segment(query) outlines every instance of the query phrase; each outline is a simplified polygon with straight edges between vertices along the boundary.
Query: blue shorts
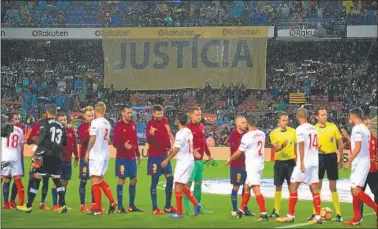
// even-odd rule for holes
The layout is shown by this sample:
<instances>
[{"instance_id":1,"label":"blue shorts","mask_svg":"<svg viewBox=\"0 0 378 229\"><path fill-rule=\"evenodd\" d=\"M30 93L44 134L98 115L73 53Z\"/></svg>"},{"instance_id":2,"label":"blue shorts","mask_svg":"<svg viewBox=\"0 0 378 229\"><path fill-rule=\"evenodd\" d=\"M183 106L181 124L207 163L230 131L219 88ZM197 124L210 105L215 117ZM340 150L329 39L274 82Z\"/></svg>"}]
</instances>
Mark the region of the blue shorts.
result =
<instances>
[{"instance_id":1,"label":"blue shorts","mask_svg":"<svg viewBox=\"0 0 378 229\"><path fill-rule=\"evenodd\" d=\"M62 162L61 166L61 170L60 179L63 180L71 180L72 174L72 167L71 162Z\"/></svg>"},{"instance_id":2,"label":"blue shorts","mask_svg":"<svg viewBox=\"0 0 378 229\"><path fill-rule=\"evenodd\" d=\"M131 179L133 179L137 177L137 166L136 159L130 161L124 158L116 158L115 171L115 176L121 179L124 179L128 177Z\"/></svg>"},{"instance_id":3,"label":"blue shorts","mask_svg":"<svg viewBox=\"0 0 378 229\"><path fill-rule=\"evenodd\" d=\"M148 158L147 175L154 176L159 176L162 174L166 175L171 174L172 174L172 167L170 161L168 164L166 168L161 168L161 162L166 159L163 157L150 157Z\"/></svg>"},{"instance_id":4,"label":"blue shorts","mask_svg":"<svg viewBox=\"0 0 378 229\"><path fill-rule=\"evenodd\" d=\"M239 186L244 184L246 179L246 175L247 175L245 170L240 168L232 168L231 166L230 171L230 183L235 186Z\"/></svg>"},{"instance_id":5,"label":"blue shorts","mask_svg":"<svg viewBox=\"0 0 378 229\"><path fill-rule=\"evenodd\" d=\"M86 164L83 158L80 158L80 167L79 178L83 180L87 180L90 179L89 172L89 167L87 162Z\"/></svg>"}]
</instances>

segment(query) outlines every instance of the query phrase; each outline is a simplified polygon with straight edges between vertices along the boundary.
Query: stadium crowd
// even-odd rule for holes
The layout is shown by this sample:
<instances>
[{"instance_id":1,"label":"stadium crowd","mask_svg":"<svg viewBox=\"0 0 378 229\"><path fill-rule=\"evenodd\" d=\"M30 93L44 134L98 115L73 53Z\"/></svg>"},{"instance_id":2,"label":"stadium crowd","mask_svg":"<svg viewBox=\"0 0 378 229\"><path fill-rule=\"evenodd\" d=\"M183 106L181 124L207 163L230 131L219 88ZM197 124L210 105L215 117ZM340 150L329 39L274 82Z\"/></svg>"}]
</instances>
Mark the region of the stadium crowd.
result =
<instances>
[{"instance_id":1,"label":"stadium crowd","mask_svg":"<svg viewBox=\"0 0 378 229\"><path fill-rule=\"evenodd\" d=\"M145 124L150 117L148 107L154 104L161 104L169 108L186 110L193 105L199 105L205 113L218 115L215 123L207 123L207 135L213 137L217 145L224 144L226 137L232 130L235 115L256 112L260 118L261 127L268 133L274 128L275 112L285 110L292 114L298 105L289 103L289 94L299 92L306 93L307 106L310 110L321 104L330 108L330 118L340 126L346 126L346 112L353 106L362 106L367 113L376 100L377 65L371 52L377 48L377 43L369 41L335 41L290 43L270 40L268 44L267 73L267 91L259 91L246 89L243 84L224 85L218 89L214 89L209 85L204 85L204 89L185 89L173 91L132 91L127 89L120 91L115 91L111 85L104 85L104 71L101 41L5 41L1 44L4 51L13 55L2 55L2 89L1 98L9 103L2 103L2 111L12 110L20 113L22 122L29 126L39 119L44 102L53 101L70 116L72 125L76 127L81 123L77 113L88 104L101 101L111 105L107 116L113 124L119 119L118 106L128 103L138 108L135 116L139 132L144 134ZM82 26L86 27L119 26L200 26L223 25L281 25L329 23L348 24L377 24L377 3L373 1L314 1L142 1L53 1L2 1L2 26L19 27L71 27ZM289 122L294 123L292 115Z\"/></svg>"},{"instance_id":2,"label":"stadium crowd","mask_svg":"<svg viewBox=\"0 0 378 229\"><path fill-rule=\"evenodd\" d=\"M308 1L182 1L178 0L172 1L67 1L7 1L1 2L2 19L1 17L2 26L44 27L49 26L76 27L101 26L117 27L124 26L178 26L261 25L280 25L310 23L314 24L334 22L338 24L361 25L377 24L377 1L350 0L346 1L318 1L314 0Z\"/></svg>"},{"instance_id":3,"label":"stadium crowd","mask_svg":"<svg viewBox=\"0 0 378 229\"><path fill-rule=\"evenodd\" d=\"M49 42L19 41L3 41L4 51L14 55L2 57L2 99L11 102L2 104L2 111L12 110L20 113L22 122L29 126L38 119L45 101L53 101L63 111L71 115L72 125L76 127L82 122L76 118L83 107L101 100L111 106L107 116L113 124L119 119L119 105L130 104L136 107L136 118L139 133L144 133L145 124L150 117L148 107L154 104L161 104L169 110L181 109L187 112L192 105L199 105L205 113L218 115L216 121L207 125L207 136L212 136L217 145L223 145L227 136L232 130L233 120L236 114L258 113L260 126L268 134L275 126L275 112L285 110L292 114L301 105L289 103L289 94L300 92L306 95L308 109L313 110L319 105L328 107L331 120L341 127L347 125L346 113L352 106L361 106L367 114L375 104L377 97L375 86L377 82L377 68L372 51L376 49L377 43L369 41L328 41L317 43L289 43L270 40L268 44L267 73L267 91L262 91L246 89L243 84L224 85L219 89L214 89L208 84L202 89L189 89L165 91L132 91L127 89L120 91L113 90L112 85L108 88L104 84L101 41L53 41ZM294 126L294 117L290 115L290 123ZM307 52L299 52L305 48Z\"/></svg>"}]
</instances>

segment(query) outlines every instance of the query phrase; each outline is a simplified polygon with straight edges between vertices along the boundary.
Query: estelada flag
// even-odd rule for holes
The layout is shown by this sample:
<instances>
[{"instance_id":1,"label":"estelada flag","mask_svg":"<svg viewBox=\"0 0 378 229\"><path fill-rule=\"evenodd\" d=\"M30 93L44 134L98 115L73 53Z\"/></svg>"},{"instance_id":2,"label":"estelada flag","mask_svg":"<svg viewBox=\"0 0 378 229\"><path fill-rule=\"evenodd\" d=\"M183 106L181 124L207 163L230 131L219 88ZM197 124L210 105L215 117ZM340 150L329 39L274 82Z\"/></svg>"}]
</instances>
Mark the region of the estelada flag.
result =
<instances>
[{"instance_id":1,"label":"estelada flag","mask_svg":"<svg viewBox=\"0 0 378 229\"><path fill-rule=\"evenodd\" d=\"M290 93L289 96L289 103L296 104L305 104L306 102L306 98L304 93Z\"/></svg>"}]
</instances>

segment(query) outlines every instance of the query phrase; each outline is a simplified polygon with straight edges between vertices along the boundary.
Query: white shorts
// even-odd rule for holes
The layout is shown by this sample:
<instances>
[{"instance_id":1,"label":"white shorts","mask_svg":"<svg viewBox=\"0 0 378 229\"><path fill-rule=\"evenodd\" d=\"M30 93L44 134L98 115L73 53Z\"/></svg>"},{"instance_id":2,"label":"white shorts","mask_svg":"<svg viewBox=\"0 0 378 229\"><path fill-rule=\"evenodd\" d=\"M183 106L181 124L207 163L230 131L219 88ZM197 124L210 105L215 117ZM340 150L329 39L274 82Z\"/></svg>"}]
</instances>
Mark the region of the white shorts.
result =
<instances>
[{"instance_id":1,"label":"white shorts","mask_svg":"<svg viewBox=\"0 0 378 229\"><path fill-rule=\"evenodd\" d=\"M353 188L357 187L355 186L364 187L370 168L370 164L371 164L369 160L358 160L360 161L352 162L352 165L350 179L350 184L352 188Z\"/></svg>"},{"instance_id":2,"label":"white shorts","mask_svg":"<svg viewBox=\"0 0 378 229\"><path fill-rule=\"evenodd\" d=\"M96 160L90 159L88 165L89 163L89 175L92 176L104 176L107 171L108 166L109 162L109 160Z\"/></svg>"},{"instance_id":3,"label":"white shorts","mask_svg":"<svg viewBox=\"0 0 378 229\"><path fill-rule=\"evenodd\" d=\"M300 166L298 163L297 166L294 167L291 178L291 182L298 183L303 183L309 185L317 183L319 183L319 167L317 166L307 166L306 169L305 173L302 173L301 169L300 171Z\"/></svg>"},{"instance_id":4,"label":"white shorts","mask_svg":"<svg viewBox=\"0 0 378 229\"><path fill-rule=\"evenodd\" d=\"M254 166L246 169L246 179L245 184L247 184L249 186L256 185L260 185L261 183L261 178L264 167L263 165L258 165L260 166Z\"/></svg>"},{"instance_id":5,"label":"white shorts","mask_svg":"<svg viewBox=\"0 0 378 229\"><path fill-rule=\"evenodd\" d=\"M23 172L21 160L17 160L19 161L11 161L9 166L4 167L1 171L1 176L9 177L22 176L23 174Z\"/></svg>"},{"instance_id":6,"label":"white shorts","mask_svg":"<svg viewBox=\"0 0 378 229\"><path fill-rule=\"evenodd\" d=\"M191 176L194 166L194 161L181 161L177 160L174 174L174 182L176 183L187 184Z\"/></svg>"}]
</instances>

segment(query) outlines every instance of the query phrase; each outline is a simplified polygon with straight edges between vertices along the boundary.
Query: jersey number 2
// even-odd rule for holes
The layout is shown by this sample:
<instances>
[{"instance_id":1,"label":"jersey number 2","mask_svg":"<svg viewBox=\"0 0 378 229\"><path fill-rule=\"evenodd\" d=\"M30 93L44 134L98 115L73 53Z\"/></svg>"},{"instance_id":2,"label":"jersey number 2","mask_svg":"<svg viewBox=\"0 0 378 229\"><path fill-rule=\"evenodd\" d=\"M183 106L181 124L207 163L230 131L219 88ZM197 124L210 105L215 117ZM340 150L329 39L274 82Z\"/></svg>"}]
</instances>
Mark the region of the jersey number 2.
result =
<instances>
[{"instance_id":1,"label":"jersey number 2","mask_svg":"<svg viewBox=\"0 0 378 229\"><path fill-rule=\"evenodd\" d=\"M189 154L192 154L193 152L193 145L192 141L188 140L188 142Z\"/></svg>"},{"instance_id":2,"label":"jersey number 2","mask_svg":"<svg viewBox=\"0 0 378 229\"><path fill-rule=\"evenodd\" d=\"M264 155L262 154L262 150L263 142L262 141L258 141L258 155L260 156Z\"/></svg>"},{"instance_id":3,"label":"jersey number 2","mask_svg":"<svg viewBox=\"0 0 378 229\"><path fill-rule=\"evenodd\" d=\"M108 141L106 140L108 140L109 129L105 129L104 140Z\"/></svg>"},{"instance_id":4,"label":"jersey number 2","mask_svg":"<svg viewBox=\"0 0 378 229\"><path fill-rule=\"evenodd\" d=\"M317 134L309 134L310 143L309 144L309 149L312 149L310 148L314 147L318 148L318 141Z\"/></svg>"},{"instance_id":5,"label":"jersey number 2","mask_svg":"<svg viewBox=\"0 0 378 229\"><path fill-rule=\"evenodd\" d=\"M17 148L19 143L18 144L19 140L19 136L17 135L12 135L12 136L5 138L7 139L6 146L8 148Z\"/></svg>"}]
</instances>

